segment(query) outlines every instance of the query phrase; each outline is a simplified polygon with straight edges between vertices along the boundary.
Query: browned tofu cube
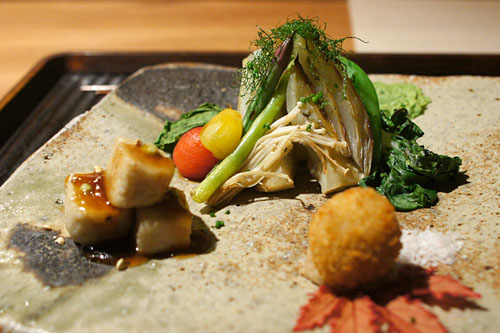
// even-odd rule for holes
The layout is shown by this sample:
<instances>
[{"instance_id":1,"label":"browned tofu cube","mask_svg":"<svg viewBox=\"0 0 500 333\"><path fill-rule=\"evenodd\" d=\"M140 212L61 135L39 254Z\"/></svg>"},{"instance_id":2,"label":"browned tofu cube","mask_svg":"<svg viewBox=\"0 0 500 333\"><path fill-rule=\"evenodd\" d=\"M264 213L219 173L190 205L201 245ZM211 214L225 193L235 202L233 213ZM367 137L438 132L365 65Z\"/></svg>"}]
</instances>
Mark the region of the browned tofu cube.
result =
<instances>
[{"instance_id":1,"label":"browned tofu cube","mask_svg":"<svg viewBox=\"0 0 500 333\"><path fill-rule=\"evenodd\" d=\"M112 206L108 200L104 187L104 182L105 174L98 172L92 173L72 174L66 178L65 187L66 187L65 196L65 220L66 228L73 239L77 242L88 245L100 243L104 241L123 237L128 233L133 221L133 211L129 209L120 209Z\"/></svg>"},{"instance_id":2,"label":"browned tofu cube","mask_svg":"<svg viewBox=\"0 0 500 333\"><path fill-rule=\"evenodd\" d=\"M115 141L112 156L107 166L106 175L106 190L110 201L115 207L123 208L142 207L152 205L161 201L167 191L175 169L173 161L162 151L158 149L152 144L143 144L140 140L135 141L119 138Z\"/></svg>"},{"instance_id":3,"label":"browned tofu cube","mask_svg":"<svg viewBox=\"0 0 500 333\"><path fill-rule=\"evenodd\" d=\"M138 253L151 255L152 254L178 250L187 248L190 244L190 240L192 217L191 213L184 208L182 200L171 192L169 198L159 204L148 207L137 208L136 213L136 249Z\"/></svg>"}]
</instances>

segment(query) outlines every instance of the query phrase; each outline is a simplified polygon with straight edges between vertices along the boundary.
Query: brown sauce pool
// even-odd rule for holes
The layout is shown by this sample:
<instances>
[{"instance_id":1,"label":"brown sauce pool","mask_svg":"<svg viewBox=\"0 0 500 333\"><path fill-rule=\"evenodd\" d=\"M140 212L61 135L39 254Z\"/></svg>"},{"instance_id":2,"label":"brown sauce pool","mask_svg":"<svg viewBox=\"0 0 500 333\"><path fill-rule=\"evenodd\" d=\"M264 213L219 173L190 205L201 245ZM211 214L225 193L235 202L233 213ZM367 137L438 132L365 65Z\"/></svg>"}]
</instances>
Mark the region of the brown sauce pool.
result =
<instances>
[{"instance_id":1,"label":"brown sauce pool","mask_svg":"<svg viewBox=\"0 0 500 333\"><path fill-rule=\"evenodd\" d=\"M100 172L93 172L95 173L72 174L65 179L66 187L70 181L74 187L74 196L70 199L75 201L80 208L105 211L112 215L118 214L119 210L111 205L107 197L104 185L104 173Z\"/></svg>"},{"instance_id":2,"label":"brown sauce pool","mask_svg":"<svg viewBox=\"0 0 500 333\"><path fill-rule=\"evenodd\" d=\"M190 236L191 240L190 246L186 249L166 252L157 254L151 256L141 255L136 252L134 241L132 238L122 239L100 245L79 245L79 249L83 256L93 262L109 265L116 266L119 260L123 259L126 268L138 266L146 263L151 259L166 259L170 258L181 259L186 259L210 252L215 246L216 239L212 232L208 229L198 217L193 216L193 228Z\"/></svg>"}]
</instances>

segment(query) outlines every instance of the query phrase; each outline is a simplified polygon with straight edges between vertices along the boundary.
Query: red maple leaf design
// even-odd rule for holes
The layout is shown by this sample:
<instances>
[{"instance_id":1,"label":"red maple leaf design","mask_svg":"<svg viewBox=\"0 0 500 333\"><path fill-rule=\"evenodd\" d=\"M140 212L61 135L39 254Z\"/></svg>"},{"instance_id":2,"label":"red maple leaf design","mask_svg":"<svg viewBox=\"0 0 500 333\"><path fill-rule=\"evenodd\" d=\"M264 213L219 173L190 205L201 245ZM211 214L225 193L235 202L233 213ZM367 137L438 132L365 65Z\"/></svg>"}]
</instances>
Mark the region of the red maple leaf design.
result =
<instances>
[{"instance_id":1,"label":"red maple leaf design","mask_svg":"<svg viewBox=\"0 0 500 333\"><path fill-rule=\"evenodd\" d=\"M470 288L462 284L458 281L449 276L433 275L432 273L429 277L427 286L423 288L419 288L412 290L412 294L416 296L430 296L437 300L443 300L447 295L453 297L481 298L480 294L476 293Z\"/></svg>"},{"instance_id":2,"label":"red maple leaf design","mask_svg":"<svg viewBox=\"0 0 500 333\"><path fill-rule=\"evenodd\" d=\"M443 332L447 331L436 315L423 306L424 302L430 304L449 306L450 302L444 302L447 298L452 297L461 299L470 298L480 298L481 296L470 288L463 285L459 281L448 276L434 275L434 270L426 270L413 266L403 266L400 270L400 277L390 285L385 286L377 292L368 295L361 293L354 297L336 296L327 286L321 286L317 291L302 308L294 330L299 331L321 327L328 323L332 332L345 333L378 332L382 329L387 329L391 332L412 333L437 332Z\"/></svg>"},{"instance_id":3,"label":"red maple leaf design","mask_svg":"<svg viewBox=\"0 0 500 333\"><path fill-rule=\"evenodd\" d=\"M300 331L323 326L331 315L342 309L344 299L336 297L327 286L322 285L314 295L313 293L307 304L301 308L299 318L293 331Z\"/></svg>"},{"instance_id":4,"label":"red maple leaf design","mask_svg":"<svg viewBox=\"0 0 500 333\"><path fill-rule=\"evenodd\" d=\"M423 333L428 332L434 332L438 333L447 331L435 314L423 307L422 302L418 299L410 299L407 295L401 296L388 303L385 308L389 314L388 323L392 327L397 331L406 332L419 332Z\"/></svg>"},{"instance_id":5,"label":"red maple leaf design","mask_svg":"<svg viewBox=\"0 0 500 333\"><path fill-rule=\"evenodd\" d=\"M329 322L332 332L344 333L367 332L375 332L378 330L378 326L376 322L377 314L375 310L376 305L367 295L350 300L344 297L344 305L342 311L339 312L340 316L332 316Z\"/></svg>"}]
</instances>

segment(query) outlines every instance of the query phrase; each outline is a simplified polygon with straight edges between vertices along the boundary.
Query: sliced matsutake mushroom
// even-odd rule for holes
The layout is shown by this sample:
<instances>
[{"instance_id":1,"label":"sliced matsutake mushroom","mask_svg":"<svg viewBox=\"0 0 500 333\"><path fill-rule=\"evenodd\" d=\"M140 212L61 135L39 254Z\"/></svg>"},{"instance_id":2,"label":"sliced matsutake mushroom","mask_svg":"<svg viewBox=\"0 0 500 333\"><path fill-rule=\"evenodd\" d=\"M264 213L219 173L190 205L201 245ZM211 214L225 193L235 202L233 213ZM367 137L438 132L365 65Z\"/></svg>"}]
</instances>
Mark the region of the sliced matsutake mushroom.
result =
<instances>
[{"instance_id":1,"label":"sliced matsutake mushroom","mask_svg":"<svg viewBox=\"0 0 500 333\"><path fill-rule=\"evenodd\" d=\"M326 172L330 163L344 175L349 172L348 168L341 165L335 160L331 158L336 152L341 155L345 155L347 150L347 143L326 135L326 129L317 127L309 123L301 125L288 125L300 114L303 104L299 102L294 110L273 123L268 133L258 140L254 148L239 172L229 179L212 195L207 203L213 206L218 206L227 203L243 189L255 186L266 178L278 178L294 183L286 174L272 171L293 149L294 144L299 144L311 148L318 157L319 161L317 164L322 172Z\"/></svg>"},{"instance_id":2,"label":"sliced matsutake mushroom","mask_svg":"<svg viewBox=\"0 0 500 333\"><path fill-rule=\"evenodd\" d=\"M295 48L298 60L290 69L286 100L288 115L282 117L276 121L272 130L260 139L239 173L227 180L207 202L211 205L219 205L229 201L244 188L255 186L264 191L276 191L293 186L293 168L290 161L293 156L289 154L294 144L299 143L306 147L307 157L310 173L319 181L323 193L327 193L355 185L363 178L369 175L372 160L373 140L368 116L361 100L347 77L343 77L334 63L326 60L319 50L311 43L296 34ZM310 96L321 91L326 103L321 106L311 103L304 104L300 103L301 98ZM240 90L238 111L244 115L247 107L249 95ZM243 64L251 58L253 54L244 60Z\"/></svg>"},{"instance_id":3,"label":"sliced matsutake mushroom","mask_svg":"<svg viewBox=\"0 0 500 333\"><path fill-rule=\"evenodd\" d=\"M286 104L288 112L289 111L293 110L302 97L311 96L314 92L313 88L307 80L301 66L297 64L291 69L291 72L287 88ZM338 136L333 124L329 119L324 109L320 108L316 103L306 103L303 107L302 112L294 119L293 124L316 123L318 126L326 129L328 135L334 138L338 139Z\"/></svg>"},{"instance_id":4,"label":"sliced matsutake mushroom","mask_svg":"<svg viewBox=\"0 0 500 333\"><path fill-rule=\"evenodd\" d=\"M307 157L308 167L311 174L318 182L320 184L322 193L329 193L340 190L347 187L357 185L363 177L359 170L352 159L346 156L337 150L330 148L325 148L323 152L319 153L309 148L307 151Z\"/></svg>"},{"instance_id":5,"label":"sliced matsutake mushroom","mask_svg":"<svg viewBox=\"0 0 500 333\"><path fill-rule=\"evenodd\" d=\"M371 166L373 145L373 140L368 116L362 102L348 78L343 76L332 61L327 61L321 53L312 43L297 35L297 43L298 61L303 70L306 77L315 93L322 92L323 96L326 100L324 108L325 113L334 128L339 139L347 142L353 159L355 163L359 168L363 177L369 175Z\"/></svg>"},{"instance_id":6,"label":"sliced matsutake mushroom","mask_svg":"<svg viewBox=\"0 0 500 333\"><path fill-rule=\"evenodd\" d=\"M306 147L308 165L311 175L317 180L321 187L322 193L329 193L346 187L355 185L363 178L363 174L352 158L349 149L345 149L340 151L327 147L320 153L314 146ZM303 106L301 111L291 123L301 125L309 123L316 124L317 127L326 129L326 135L336 139L338 138L336 131L325 110L314 103L308 103ZM300 65L295 65L290 77L287 89L287 107L291 112L302 97L306 97L314 94L313 89L307 79Z\"/></svg>"},{"instance_id":7,"label":"sliced matsutake mushroom","mask_svg":"<svg viewBox=\"0 0 500 333\"><path fill-rule=\"evenodd\" d=\"M296 167L296 159L295 155L293 151L289 152L291 153L286 154L280 162L273 168L270 171L273 175L272 177L266 177L256 186L256 190L262 192L276 192L292 188L296 185L293 180L295 175ZM284 176L282 177L273 176L277 174L280 174Z\"/></svg>"}]
</instances>

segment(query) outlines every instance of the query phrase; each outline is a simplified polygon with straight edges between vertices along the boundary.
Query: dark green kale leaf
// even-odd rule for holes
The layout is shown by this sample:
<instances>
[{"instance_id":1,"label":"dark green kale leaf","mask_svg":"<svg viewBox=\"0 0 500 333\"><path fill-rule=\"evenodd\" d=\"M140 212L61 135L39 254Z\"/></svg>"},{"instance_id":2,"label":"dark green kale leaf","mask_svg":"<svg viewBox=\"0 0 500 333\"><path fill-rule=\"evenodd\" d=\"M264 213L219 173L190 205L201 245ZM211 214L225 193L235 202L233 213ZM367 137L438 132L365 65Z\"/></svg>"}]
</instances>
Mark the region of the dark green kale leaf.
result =
<instances>
[{"instance_id":1,"label":"dark green kale leaf","mask_svg":"<svg viewBox=\"0 0 500 333\"><path fill-rule=\"evenodd\" d=\"M413 122L408 118L407 110L405 109L398 110L390 117L383 113L381 113L382 119L382 126L383 130L389 133L401 136L407 139L411 140L415 140L418 138L423 136L424 134L420 127Z\"/></svg>"},{"instance_id":2,"label":"dark green kale leaf","mask_svg":"<svg viewBox=\"0 0 500 333\"><path fill-rule=\"evenodd\" d=\"M377 191L386 195L398 211L407 211L434 205L438 200L437 193L434 188L444 185L459 174L459 168L462 162L459 157L451 157L437 154L416 143L416 139L423 135L422 130L407 117L407 111L402 109L397 111L392 117L382 117L382 124L384 129L382 157L377 171L360 182L360 186L370 186L375 187Z\"/></svg>"},{"instance_id":3,"label":"dark green kale leaf","mask_svg":"<svg viewBox=\"0 0 500 333\"><path fill-rule=\"evenodd\" d=\"M387 166L391 169L400 170L400 174L405 174L405 179L410 179L424 185L431 184L444 183L452 179L457 175L462 160L458 157L451 157L437 154L431 151L426 149L415 141L398 136L393 136L390 149L387 160Z\"/></svg>"},{"instance_id":4,"label":"dark green kale leaf","mask_svg":"<svg viewBox=\"0 0 500 333\"><path fill-rule=\"evenodd\" d=\"M434 190L426 188L416 183L409 182L395 170L391 170L388 174L384 173L376 172L368 177L364 178L360 183L361 186L368 186L375 187L378 192L386 196L396 208L399 211L409 211L424 207L429 207L437 203L437 192Z\"/></svg>"},{"instance_id":5,"label":"dark green kale leaf","mask_svg":"<svg viewBox=\"0 0 500 333\"><path fill-rule=\"evenodd\" d=\"M224 109L215 104L208 103L204 103L194 110L182 115L180 119L174 122L166 121L163 129L156 141L155 144L158 148L168 153L172 153L175 146L178 141L183 134L192 129L204 125L214 116Z\"/></svg>"}]
</instances>

